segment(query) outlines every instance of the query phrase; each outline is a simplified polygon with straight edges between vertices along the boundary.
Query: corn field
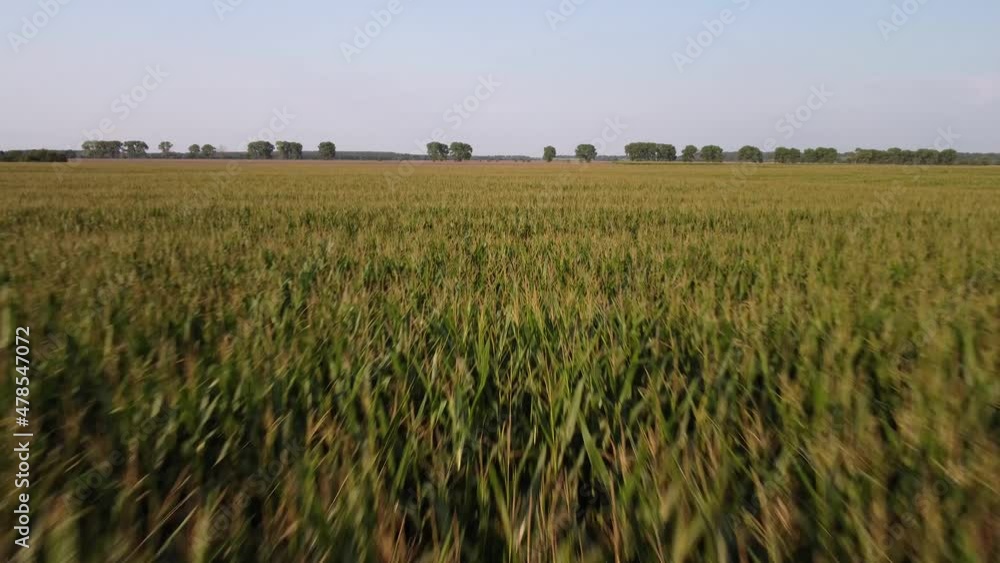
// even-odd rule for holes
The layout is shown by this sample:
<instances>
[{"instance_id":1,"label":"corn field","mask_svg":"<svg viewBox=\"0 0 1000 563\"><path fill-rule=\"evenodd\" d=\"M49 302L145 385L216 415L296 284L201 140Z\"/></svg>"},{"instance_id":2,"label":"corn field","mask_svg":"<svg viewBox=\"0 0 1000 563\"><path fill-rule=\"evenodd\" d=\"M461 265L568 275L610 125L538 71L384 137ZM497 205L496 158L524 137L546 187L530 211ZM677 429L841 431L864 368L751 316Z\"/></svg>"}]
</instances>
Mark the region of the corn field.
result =
<instances>
[{"instance_id":1,"label":"corn field","mask_svg":"<svg viewBox=\"0 0 1000 563\"><path fill-rule=\"evenodd\" d=\"M397 562L998 561L1000 549L1000 169L968 167L655 165L596 164L156 163L93 162L74 165L0 165L0 389L14 397L14 327L31 326L32 550L14 550L12 525L3 525L0 558L36 562L181 561ZM1 496L5 523L17 501L9 483ZM17 472L13 455L0 456L5 483ZM0 426L11 443L14 413L4 413Z\"/></svg>"}]
</instances>

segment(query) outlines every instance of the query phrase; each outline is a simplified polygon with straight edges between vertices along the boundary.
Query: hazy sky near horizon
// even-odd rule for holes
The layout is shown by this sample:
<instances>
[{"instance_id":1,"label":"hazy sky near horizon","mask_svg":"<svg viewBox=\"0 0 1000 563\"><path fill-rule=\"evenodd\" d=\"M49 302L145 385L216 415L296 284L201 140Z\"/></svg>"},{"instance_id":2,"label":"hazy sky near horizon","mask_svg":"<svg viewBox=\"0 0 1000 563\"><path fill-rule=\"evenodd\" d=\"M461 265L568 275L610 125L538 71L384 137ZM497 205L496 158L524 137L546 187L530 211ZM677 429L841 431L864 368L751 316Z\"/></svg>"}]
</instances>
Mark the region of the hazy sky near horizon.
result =
<instances>
[{"instance_id":1,"label":"hazy sky near horizon","mask_svg":"<svg viewBox=\"0 0 1000 563\"><path fill-rule=\"evenodd\" d=\"M160 140L171 140L177 152L196 142L239 151L253 138L297 139L312 151L319 141L333 140L340 150L419 151L434 136L471 143L477 154L539 154L546 144L570 155L575 145L604 137L603 154L622 154L625 143L648 140L679 145L718 144L731 151L743 145L833 146L839 149L935 146L944 131L960 152L1000 151L1000 3L995 0L714 0L699 1L613 0L333 0L177 0L170 2L134 2L105 0L5 0L0 7L5 44L0 51L0 69L6 85L0 91L0 148L78 148L86 138L142 139L154 149Z\"/></svg>"}]
</instances>

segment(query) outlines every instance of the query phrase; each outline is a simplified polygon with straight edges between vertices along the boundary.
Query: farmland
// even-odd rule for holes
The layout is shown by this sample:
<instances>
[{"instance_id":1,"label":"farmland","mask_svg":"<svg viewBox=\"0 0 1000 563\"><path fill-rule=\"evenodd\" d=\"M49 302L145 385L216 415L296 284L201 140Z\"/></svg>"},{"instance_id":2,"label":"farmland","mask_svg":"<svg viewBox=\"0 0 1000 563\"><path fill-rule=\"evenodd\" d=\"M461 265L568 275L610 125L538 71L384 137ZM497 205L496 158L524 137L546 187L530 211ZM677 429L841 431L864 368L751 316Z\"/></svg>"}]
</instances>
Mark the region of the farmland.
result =
<instances>
[{"instance_id":1,"label":"farmland","mask_svg":"<svg viewBox=\"0 0 1000 563\"><path fill-rule=\"evenodd\" d=\"M39 561L997 561L1000 544L1000 170L994 167L790 166L571 164L223 163L209 161L0 165L0 389L12 398L14 327L32 327L32 550ZM14 557L12 527L3 526L0 556ZM12 456L4 455L0 467L5 479L17 472ZM6 413L0 427L7 436L18 430ZM15 505L13 493L2 498L5 518Z\"/></svg>"}]
</instances>

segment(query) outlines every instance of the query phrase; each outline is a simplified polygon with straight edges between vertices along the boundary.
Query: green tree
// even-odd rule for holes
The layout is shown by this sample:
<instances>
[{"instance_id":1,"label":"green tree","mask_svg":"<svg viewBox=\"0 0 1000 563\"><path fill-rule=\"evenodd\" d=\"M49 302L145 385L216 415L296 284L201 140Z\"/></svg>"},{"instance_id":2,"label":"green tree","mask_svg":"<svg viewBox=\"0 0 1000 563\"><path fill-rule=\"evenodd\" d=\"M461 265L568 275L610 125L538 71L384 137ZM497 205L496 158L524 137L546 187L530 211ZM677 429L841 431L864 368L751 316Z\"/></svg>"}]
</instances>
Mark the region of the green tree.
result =
<instances>
[{"instance_id":1,"label":"green tree","mask_svg":"<svg viewBox=\"0 0 1000 563\"><path fill-rule=\"evenodd\" d=\"M197 144L191 144L188 149L188 154L189 158L199 158L201 151L201 147Z\"/></svg>"},{"instance_id":2,"label":"green tree","mask_svg":"<svg viewBox=\"0 0 1000 563\"><path fill-rule=\"evenodd\" d=\"M281 158L287 160L298 160L302 158L303 147L302 147L301 143L285 141L278 141L276 144L276 150Z\"/></svg>"},{"instance_id":3,"label":"green tree","mask_svg":"<svg viewBox=\"0 0 1000 563\"><path fill-rule=\"evenodd\" d=\"M321 142L318 146L320 159L329 160L335 159L336 155L336 145L332 142L326 141L328 142Z\"/></svg>"},{"instance_id":4,"label":"green tree","mask_svg":"<svg viewBox=\"0 0 1000 563\"><path fill-rule=\"evenodd\" d=\"M814 163L818 162L818 156L816 150L811 148L806 148L803 153L803 162L808 163Z\"/></svg>"},{"instance_id":5,"label":"green tree","mask_svg":"<svg viewBox=\"0 0 1000 563\"><path fill-rule=\"evenodd\" d=\"M145 158L147 155L148 146L146 142L133 140L131 141L127 141L123 144L126 158Z\"/></svg>"},{"instance_id":6,"label":"green tree","mask_svg":"<svg viewBox=\"0 0 1000 563\"><path fill-rule=\"evenodd\" d=\"M656 144L651 142L634 142L626 145L624 148L626 156L632 161L651 161L656 159Z\"/></svg>"},{"instance_id":7,"label":"green tree","mask_svg":"<svg viewBox=\"0 0 1000 563\"><path fill-rule=\"evenodd\" d=\"M431 142L427 144L427 153L432 161L439 161L446 160L449 155L449 147L443 143L437 142Z\"/></svg>"},{"instance_id":8,"label":"green tree","mask_svg":"<svg viewBox=\"0 0 1000 563\"><path fill-rule=\"evenodd\" d=\"M597 151L593 144L581 144L576 148L575 155L578 159L589 163L597 157Z\"/></svg>"},{"instance_id":9,"label":"green tree","mask_svg":"<svg viewBox=\"0 0 1000 563\"><path fill-rule=\"evenodd\" d=\"M944 165L953 165L957 160L958 154L956 150L952 149L948 149L940 151L938 163Z\"/></svg>"},{"instance_id":10,"label":"green tree","mask_svg":"<svg viewBox=\"0 0 1000 563\"><path fill-rule=\"evenodd\" d=\"M822 163L835 163L838 161L839 155L838 151L834 148L828 147L818 147L815 149L816 161Z\"/></svg>"},{"instance_id":11,"label":"green tree","mask_svg":"<svg viewBox=\"0 0 1000 563\"><path fill-rule=\"evenodd\" d=\"M719 163L723 162L724 152L721 147L714 145L703 146L700 152L702 160L708 162L715 162Z\"/></svg>"},{"instance_id":12,"label":"green tree","mask_svg":"<svg viewBox=\"0 0 1000 563\"><path fill-rule=\"evenodd\" d=\"M173 143L169 141L163 141L159 144L158 148L161 152L165 156L171 153L173 147Z\"/></svg>"},{"instance_id":13,"label":"green tree","mask_svg":"<svg viewBox=\"0 0 1000 563\"><path fill-rule=\"evenodd\" d=\"M253 159L271 159L275 148L273 144L267 141L255 141L249 143L247 149L248 158Z\"/></svg>"},{"instance_id":14,"label":"green tree","mask_svg":"<svg viewBox=\"0 0 1000 563\"><path fill-rule=\"evenodd\" d=\"M123 143L120 141L87 141L82 144L82 148L84 152L84 156L88 158L120 158L122 155Z\"/></svg>"},{"instance_id":15,"label":"green tree","mask_svg":"<svg viewBox=\"0 0 1000 563\"><path fill-rule=\"evenodd\" d=\"M458 142L453 142L450 146L449 151L453 159L457 162L471 160L473 152L473 148L469 144Z\"/></svg>"},{"instance_id":16,"label":"green tree","mask_svg":"<svg viewBox=\"0 0 1000 563\"><path fill-rule=\"evenodd\" d=\"M739 161L744 162L748 162L763 163L763 153L758 147L747 145L739 149L738 156Z\"/></svg>"},{"instance_id":17,"label":"green tree","mask_svg":"<svg viewBox=\"0 0 1000 563\"><path fill-rule=\"evenodd\" d=\"M694 162L696 159L699 151L697 147L693 145L687 145L683 150L681 158L683 162Z\"/></svg>"},{"instance_id":18,"label":"green tree","mask_svg":"<svg viewBox=\"0 0 1000 563\"><path fill-rule=\"evenodd\" d=\"M938 163L940 159L940 155L939 151L932 149L920 149L916 151L916 160L919 165L933 165Z\"/></svg>"},{"instance_id":19,"label":"green tree","mask_svg":"<svg viewBox=\"0 0 1000 563\"><path fill-rule=\"evenodd\" d=\"M675 146L671 144L657 144L655 150L656 161L662 161L673 162L677 160L677 151Z\"/></svg>"},{"instance_id":20,"label":"green tree","mask_svg":"<svg viewBox=\"0 0 1000 563\"><path fill-rule=\"evenodd\" d=\"M543 151L543 159L547 162L552 162L555 158L557 154L555 148L551 146L546 146Z\"/></svg>"},{"instance_id":21,"label":"green tree","mask_svg":"<svg viewBox=\"0 0 1000 563\"><path fill-rule=\"evenodd\" d=\"M627 157L633 161L675 161L677 157L676 147L669 144L659 144L651 142L636 142L625 145L625 152Z\"/></svg>"},{"instance_id":22,"label":"green tree","mask_svg":"<svg viewBox=\"0 0 1000 563\"><path fill-rule=\"evenodd\" d=\"M213 158L216 152L216 148L210 144L204 144L201 149L201 153L203 157L209 159Z\"/></svg>"},{"instance_id":23,"label":"green tree","mask_svg":"<svg viewBox=\"0 0 1000 563\"><path fill-rule=\"evenodd\" d=\"M857 148L854 152L853 162L859 164L872 164L877 162L879 151L868 149Z\"/></svg>"}]
</instances>

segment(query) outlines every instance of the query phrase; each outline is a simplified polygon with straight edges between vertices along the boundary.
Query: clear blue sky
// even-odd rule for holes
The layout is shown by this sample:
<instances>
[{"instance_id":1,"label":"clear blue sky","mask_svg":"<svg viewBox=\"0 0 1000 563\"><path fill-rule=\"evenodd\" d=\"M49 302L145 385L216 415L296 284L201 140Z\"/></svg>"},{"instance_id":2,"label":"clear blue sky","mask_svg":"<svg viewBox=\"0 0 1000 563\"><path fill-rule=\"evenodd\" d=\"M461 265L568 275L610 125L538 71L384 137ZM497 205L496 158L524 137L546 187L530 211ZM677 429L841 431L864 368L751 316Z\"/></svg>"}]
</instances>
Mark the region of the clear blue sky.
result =
<instances>
[{"instance_id":1,"label":"clear blue sky","mask_svg":"<svg viewBox=\"0 0 1000 563\"><path fill-rule=\"evenodd\" d=\"M93 0L5 0L0 6L4 45L0 48L1 102L0 148L75 147L105 119L113 125L106 138L173 141L177 147L209 142L235 151L270 125L275 109L294 115L276 136L314 147L320 140L335 140L339 150L390 150L412 152L439 128L445 139L470 142L479 154L540 154L543 145L554 144L562 155L603 133L608 119L627 127L608 142L604 153L620 154L625 143L642 139L677 144L719 144L728 150L773 139L786 146L905 147L932 146L942 130L951 129L959 151L1000 151L1000 3L995 0L674 0L579 0L574 12L553 27L546 12L559 13L560 0L398 0L401 9L349 63L342 51L390 0L177 0L169 2ZM727 9L733 12L709 46L679 70L675 55ZM147 66L167 74L127 110L120 97L142 86ZM492 93L480 87L479 108L463 117L446 111L476 93L477 85L490 77L499 84ZM880 30L879 20L890 23L894 5L920 6L896 30ZM815 87L832 93L824 104L813 98L815 110L801 111ZM798 110L809 118L794 128L782 119ZM32 34L21 18L45 23ZM39 4L59 6L50 18ZM237 4L219 17L219 6Z\"/></svg>"}]
</instances>

